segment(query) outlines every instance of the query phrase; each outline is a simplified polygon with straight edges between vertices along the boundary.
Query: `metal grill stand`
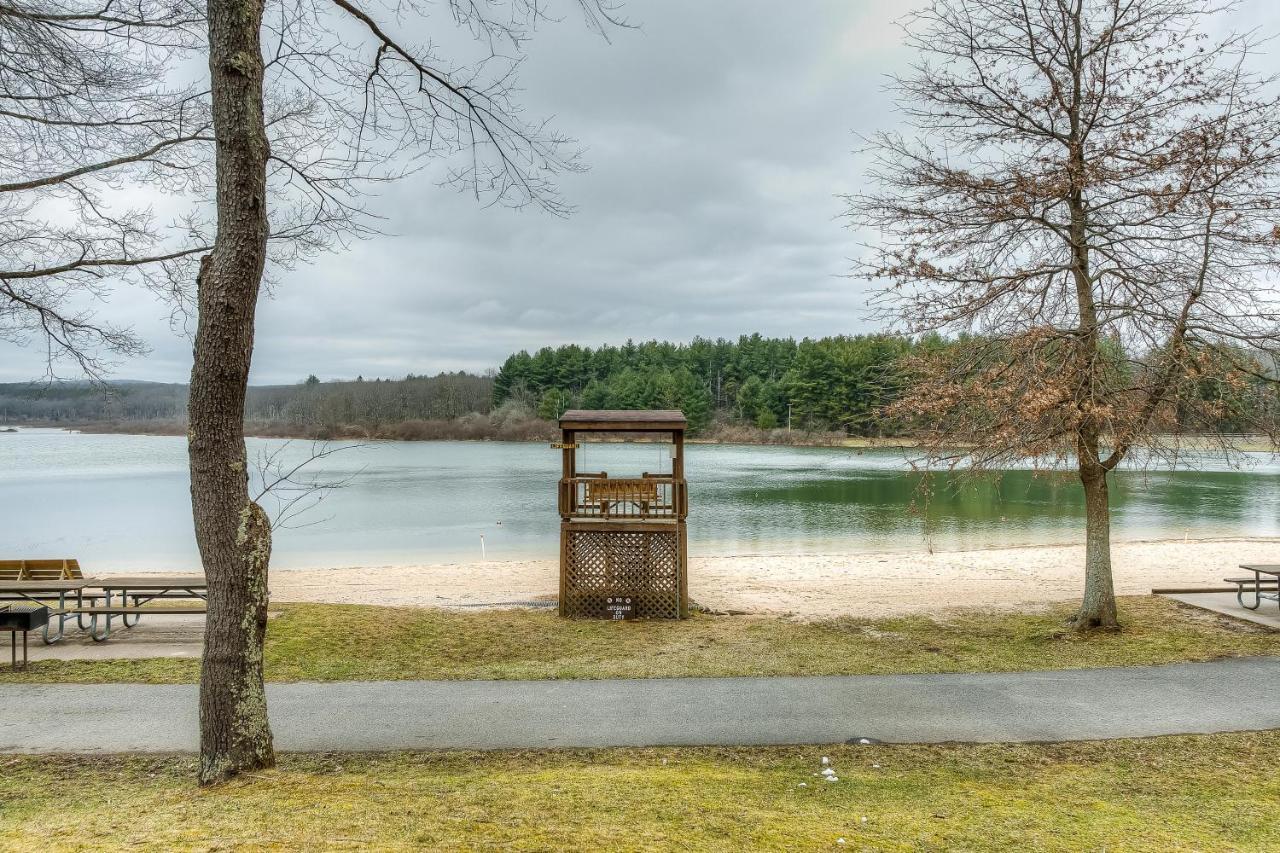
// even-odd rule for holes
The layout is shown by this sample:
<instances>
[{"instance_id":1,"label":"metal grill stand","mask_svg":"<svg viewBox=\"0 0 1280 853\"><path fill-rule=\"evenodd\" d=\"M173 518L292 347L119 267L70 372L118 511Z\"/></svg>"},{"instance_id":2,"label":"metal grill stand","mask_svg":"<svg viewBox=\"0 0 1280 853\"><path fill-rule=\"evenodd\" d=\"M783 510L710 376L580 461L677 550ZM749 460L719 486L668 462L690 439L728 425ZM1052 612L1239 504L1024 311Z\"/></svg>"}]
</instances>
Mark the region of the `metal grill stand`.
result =
<instances>
[{"instance_id":1,"label":"metal grill stand","mask_svg":"<svg viewBox=\"0 0 1280 853\"><path fill-rule=\"evenodd\" d=\"M28 662L28 633L48 624L50 612L48 606L24 604L0 604L0 631L9 631L11 640L11 670L26 669ZM18 667L17 652L17 632L22 632L22 666Z\"/></svg>"}]
</instances>

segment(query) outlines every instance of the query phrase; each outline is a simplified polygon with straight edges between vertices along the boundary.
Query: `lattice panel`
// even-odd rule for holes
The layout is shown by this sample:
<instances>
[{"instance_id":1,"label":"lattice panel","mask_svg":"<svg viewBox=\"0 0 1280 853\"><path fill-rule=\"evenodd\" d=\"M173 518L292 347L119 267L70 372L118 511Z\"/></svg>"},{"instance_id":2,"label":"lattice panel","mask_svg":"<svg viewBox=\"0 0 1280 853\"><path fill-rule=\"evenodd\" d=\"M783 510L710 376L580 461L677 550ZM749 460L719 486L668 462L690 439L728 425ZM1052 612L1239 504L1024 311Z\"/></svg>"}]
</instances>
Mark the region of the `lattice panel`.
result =
<instances>
[{"instance_id":1,"label":"lattice panel","mask_svg":"<svg viewBox=\"0 0 1280 853\"><path fill-rule=\"evenodd\" d=\"M607 619L606 598L628 595L635 600L635 615L640 618L680 618L680 566L678 538L676 531L642 532L566 530L564 615Z\"/></svg>"}]
</instances>

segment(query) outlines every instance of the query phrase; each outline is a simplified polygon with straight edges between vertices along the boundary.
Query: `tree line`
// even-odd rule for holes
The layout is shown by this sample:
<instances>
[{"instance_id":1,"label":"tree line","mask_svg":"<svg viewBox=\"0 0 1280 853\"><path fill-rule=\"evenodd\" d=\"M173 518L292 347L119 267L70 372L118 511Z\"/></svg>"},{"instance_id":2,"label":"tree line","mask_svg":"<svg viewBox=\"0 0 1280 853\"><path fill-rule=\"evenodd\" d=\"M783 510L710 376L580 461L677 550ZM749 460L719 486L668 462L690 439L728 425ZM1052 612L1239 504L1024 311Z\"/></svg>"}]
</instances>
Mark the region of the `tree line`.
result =
<instances>
[{"instance_id":1,"label":"tree line","mask_svg":"<svg viewBox=\"0 0 1280 853\"><path fill-rule=\"evenodd\" d=\"M413 421L447 421L475 413L488 414L492 395L492 378L464 372L456 372L425 376L410 375L398 380L381 379L321 382L315 375L295 385L249 386L245 403L245 422L311 435L321 429L337 434L343 426L357 425L373 429ZM88 383L25 383L0 385L0 421L82 424L94 422L160 422L185 425L188 401L188 385L172 383L125 382L106 387Z\"/></svg>"},{"instance_id":2,"label":"tree line","mask_svg":"<svg viewBox=\"0 0 1280 853\"><path fill-rule=\"evenodd\" d=\"M547 431L533 422L552 422L567 408L676 408L685 412L694 431L704 433L714 424L747 426L766 431L788 426L799 432L831 432L861 436L912 435L937 424L901 402L910 387L938 383L923 374L978 352L997 365L1004 350L982 336L918 337L882 333L801 340L745 335L735 341L697 338L688 344L657 341L588 347L573 344L511 354L496 373L446 372L386 379L320 381L314 374L298 384L248 387L244 420L262 433L311 437L450 438L541 438ZM87 424L171 424L174 432L185 431L188 392L186 384L125 382L107 388L85 382L0 384L0 422ZM1233 381L1223 381L1209 364L1160 415L1157 426L1163 433L1245 433L1280 416L1274 366L1241 350L1235 359L1253 364L1256 377L1243 372ZM1110 340L1100 352L1120 381L1140 382L1133 366L1139 359ZM948 411L951 417L965 415L977 403L969 401Z\"/></svg>"},{"instance_id":3,"label":"tree line","mask_svg":"<svg viewBox=\"0 0 1280 853\"><path fill-rule=\"evenodd\" d=\"M934 338L918 340L895 334L872 334L811 339L769 338L755 334L732 340L696 338L688 344L654 341L593 348L572 344L509 355L495 377L493 391L495 406L513 400L534 408L541 418L555 418L567 408L677 408L684 411L694 431L704 430L713 420L726 420L771 429L787 425L810 431L842 431L852 435L880 435L894 427L879 414L901 392L903 358L919 348L939 345Z\"/></svg>"},{"instance_id":4,"label":"tree line","mask_svg":"<svg viewBox=\"0 0 1280 853\"><path fill-rule=\"evenodd\" d=\"M684 411L694 432L705 430L712 422L743 424L766 430L787 426L807 432L838 432L853 436L905 435L929 428L929 419L896 404L909 387L923 384L923 365L951 361L980 349L989 355L999 350L998 340L970 334L947 338L934 334L918 336L878 333L815 339L768 338L755 334L733 340L696 338L688 344L655 341L591 348L573 344L511 354L493 380L494 405L515 403L535 411L542 419L551 420L568 408L677 408ZM1207 365L1212 353L1203 354L1204 369L1161 414L1159 428L1167 432L1249 432L1275 420L1280 407L1274 382L1275 367L1265 355L1238 348L1231 350L1236 362L1253 365L1253 375L1242 371L1232 382L1224 381ZM1101 353L1120 381L1141 382L1135 368L1145 354L1126 351L1118 340L1109 340Z\"/></svg>"}]
</instances>

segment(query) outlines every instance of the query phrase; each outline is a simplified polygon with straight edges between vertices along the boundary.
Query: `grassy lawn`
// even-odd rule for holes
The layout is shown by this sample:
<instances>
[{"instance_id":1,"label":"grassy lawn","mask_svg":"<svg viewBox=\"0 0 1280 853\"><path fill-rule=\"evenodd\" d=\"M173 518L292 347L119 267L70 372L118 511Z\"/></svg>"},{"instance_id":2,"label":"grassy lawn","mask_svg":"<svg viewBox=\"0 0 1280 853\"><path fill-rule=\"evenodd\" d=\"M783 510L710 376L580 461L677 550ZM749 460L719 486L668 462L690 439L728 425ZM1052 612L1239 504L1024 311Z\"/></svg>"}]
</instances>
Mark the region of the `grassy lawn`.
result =
<instances>
[{"instance_id":1,"label":"grassy lawn","mask_svg":"<svg viewBox=\"0 0 1280 853\"><path fill-rule=\"evenodd\" d=\"M498 846L519 849L779 849L1273 850L1279 847L1280 745L1272 732L1069 744L1009 746L892 746L744 749L664 749L535 752L282 756L280 768L212 790L194 787L193 759L172 757L86 758L0 757L0 844L7 849L250 849L387 848L472 849ZM840 780L829 784L816 777L821 755L829 755Z\"/></svg>"},{"instance_id":2,"label":"grassy lawn","mask_svg":"<svg viewBox=\"0 0 1280 853\"><path fill-rule=\"evenodd\" d=\"M973 614L937 620L923 616L878 620L846 619L806 622L778 618L698 616L685 622L611 622L562 620L548 612L521 610L459 613L432 609L302 604L279 605L269 627L266 654L267 677L272 680L525 679L822 674L916 673L1031 670L1150 664L1231 656L1280 654L1280 634L1155 597L1121 599L1124 631L1078 636L1062 629L1068 607L1034 614ZM0 683L125 681L175 683L196 681L199 662L187 658L79 662L42 661L21 674L0 669Z\"/></svg>"}]
</instances>

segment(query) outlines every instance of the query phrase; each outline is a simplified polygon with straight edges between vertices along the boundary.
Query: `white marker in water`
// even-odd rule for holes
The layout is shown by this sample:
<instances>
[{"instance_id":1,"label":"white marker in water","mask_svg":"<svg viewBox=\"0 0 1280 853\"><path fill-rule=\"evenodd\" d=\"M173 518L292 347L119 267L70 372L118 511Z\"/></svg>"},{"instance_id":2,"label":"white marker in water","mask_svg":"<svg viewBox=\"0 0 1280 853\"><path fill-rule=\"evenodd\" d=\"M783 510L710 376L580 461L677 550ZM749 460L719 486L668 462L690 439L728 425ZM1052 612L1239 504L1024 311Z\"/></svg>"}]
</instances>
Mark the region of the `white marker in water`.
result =
<instances>
[{"instance_id":1,"label":"white marker in water","mask_svg":"<svg viewBox=\"0 0 1280 853\"><path fill-rule=\"evenodd\" d=\"M482 560L487 560L484 534L480 534L480 541L482 553Z\"/></svg>"}]
</instances>

